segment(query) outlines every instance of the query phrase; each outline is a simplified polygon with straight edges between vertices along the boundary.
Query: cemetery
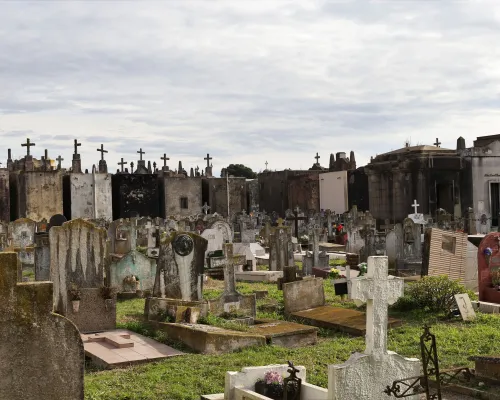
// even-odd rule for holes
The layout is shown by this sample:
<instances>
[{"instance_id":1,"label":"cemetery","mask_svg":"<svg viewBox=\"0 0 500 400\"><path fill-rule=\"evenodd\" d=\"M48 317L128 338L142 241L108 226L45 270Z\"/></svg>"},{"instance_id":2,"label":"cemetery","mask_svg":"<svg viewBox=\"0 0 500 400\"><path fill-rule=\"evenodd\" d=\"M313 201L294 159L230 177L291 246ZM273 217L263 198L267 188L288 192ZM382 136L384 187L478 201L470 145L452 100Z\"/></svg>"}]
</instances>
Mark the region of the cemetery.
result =
<instances>
[{"instance_id":1,"label":"cemetery","mask_svg":"<svg viewBox=\"0 0 500 400\"><path fill-rule=\"evenodd\" d=\"M491 398L500 386L500 233L492 228L493 220L487 215L478 226L473 208L463 218L444 208L429 210L418 197L408 200L400 219L389 218L376 199L373 210L344 201L342 213L302 206L264 211L265 200L255 192L266 186L247 184L242 177L213 177L209 153L205 170L170 170L165 153L161 170L145 160L141 148L135 170L126 170L123 159L117 174L108 174L104 146L99 147L100 160L90 173L82 173L77 140L70 170L34 159L28 150L35 144L26 140L27 155L19 161L9 158L7 179L12 179L13 209L0 220L0 357L9 363L0 363L0 398L49 399L261 399L383 399L397 396L418 400L439 392L443 399L458 391L464 396ZM279 175L290 184L289 201L303 204L305 197L294 190L314 185L314 176L322 171L333 174L327 181L346 180L348 175L322 169L318 155L306 183L296 170ZM383 185L378 172L387 156L376 159L370 173L376 185ZM356 167L344 156L333 158L332 169ZM36 198L40 186L51 189L53 197ZM36 378L28 390L22 383L25 375ZM263 173L263 182L273 182L271 170Z\"/></svg>"}]
</instances>

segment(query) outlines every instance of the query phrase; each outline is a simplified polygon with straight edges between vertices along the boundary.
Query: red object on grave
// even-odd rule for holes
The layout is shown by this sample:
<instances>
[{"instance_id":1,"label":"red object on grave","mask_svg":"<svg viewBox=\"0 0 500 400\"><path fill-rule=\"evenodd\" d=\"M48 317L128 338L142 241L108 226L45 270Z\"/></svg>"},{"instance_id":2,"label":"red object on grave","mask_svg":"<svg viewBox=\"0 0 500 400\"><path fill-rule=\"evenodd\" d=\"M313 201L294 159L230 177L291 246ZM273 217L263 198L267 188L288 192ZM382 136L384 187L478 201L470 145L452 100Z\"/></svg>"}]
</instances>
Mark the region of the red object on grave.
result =
<instances>
[{"instance_id":1,"label":"red object on grave","mask_svg":"<svg viewBox=\"0 0 500 400\"><path fill-rule=\"evenodd\" d=\"M479 298L480 301L495 303L500 304L500 292L496 288L492 287L491 275L490 274L492 270L500 269L500 232L492 232L483 238L479 245L478 252L478 276ZM487 255L489 254L491 249L491 255Z\"/></svg>"}]
</instances>

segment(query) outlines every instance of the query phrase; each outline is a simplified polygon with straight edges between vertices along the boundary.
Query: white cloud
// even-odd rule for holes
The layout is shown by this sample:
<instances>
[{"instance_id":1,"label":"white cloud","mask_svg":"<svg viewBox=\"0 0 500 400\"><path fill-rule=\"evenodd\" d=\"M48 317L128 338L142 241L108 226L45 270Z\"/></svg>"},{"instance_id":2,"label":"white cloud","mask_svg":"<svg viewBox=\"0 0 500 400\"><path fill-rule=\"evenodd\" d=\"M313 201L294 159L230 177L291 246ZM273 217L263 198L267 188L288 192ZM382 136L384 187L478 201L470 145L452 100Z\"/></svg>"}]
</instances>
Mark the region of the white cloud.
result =
<instances>
[{"instance_id":1,"label":"white cloud","mask_svg":"<svg viewBox=\"0 0 500 400\"><path fill-rule=\"evenodd\" d=\"M161 164L160 155L168 153L175 168L180 158L185 168L205 165L203 158L210 151L216 172L229 163L244 163L259 171L267 160L271 169L309 168L317 150L326 166L331 152L355 150L358 166L368 161L370 157L402 146L405 140L431 144L438 136L444 147L455 147L458 136L465 136L468 146L476 136L492 134L500 121L499 101L500 77L500 49L496 44L500 31L500 6L495 2L358 1L354 2L293 1L35 2L4 2L0 19L0 133L4 149L11 147L15 156L21 156L25 131L38 144L32 152L39 157L47 147L51 155L61 154L69 166L73 136L83 141L80 149L86 169L99 160L96 150L102 141L107 149L108 168L114 172L121 157L136 162L138 148L146 150L146 158Z\"/></svg>"}]
</instances>

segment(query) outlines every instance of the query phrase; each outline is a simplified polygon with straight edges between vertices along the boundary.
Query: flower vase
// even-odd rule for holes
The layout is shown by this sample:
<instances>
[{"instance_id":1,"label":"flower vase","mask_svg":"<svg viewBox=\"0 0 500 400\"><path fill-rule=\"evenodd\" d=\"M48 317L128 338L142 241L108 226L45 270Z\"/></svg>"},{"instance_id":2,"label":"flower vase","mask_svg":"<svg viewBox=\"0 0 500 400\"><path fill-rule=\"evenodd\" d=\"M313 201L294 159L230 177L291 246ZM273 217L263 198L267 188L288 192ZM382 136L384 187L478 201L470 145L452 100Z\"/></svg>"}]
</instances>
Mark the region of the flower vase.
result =
<instances>
[{"instance_id":1,"label":"flower vase","mask_svg":"<svg viewBox=\"0 0 500 400\"><path fill-rule=\"evenodd\" d=\"M73 313L77 313L79 312L80 300L74 300L73 299L72 304Z\"/></svg>"}]
</instances>

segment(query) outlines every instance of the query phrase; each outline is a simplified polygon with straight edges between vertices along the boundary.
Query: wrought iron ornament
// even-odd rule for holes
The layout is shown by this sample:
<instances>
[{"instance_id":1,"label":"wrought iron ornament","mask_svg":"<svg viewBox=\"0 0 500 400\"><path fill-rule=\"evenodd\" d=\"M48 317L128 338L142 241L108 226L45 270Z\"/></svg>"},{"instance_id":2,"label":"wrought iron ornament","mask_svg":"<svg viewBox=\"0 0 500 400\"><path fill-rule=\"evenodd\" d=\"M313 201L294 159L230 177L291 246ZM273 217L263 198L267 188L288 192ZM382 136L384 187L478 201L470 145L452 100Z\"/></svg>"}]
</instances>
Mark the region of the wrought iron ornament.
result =
<instances>
[{"instance_id":1,"label":"wrought iron ornament","mask_svg":"<svg viewBox=\"0 0 500 400\"><path fill-rule=\"evenodd\" d=\"M298 400L300 399L302 379L297 377L298 369L294 367L293 363L290 361L288 361L289 369L286 371L291 375L284 379L284 389L283 400Z\"/></svg>"},{"instance_id":2,"label":"wrought iron ornament","mask_svg":"<svg viewBox=\"0 0 500 400\"><path fill-rule=\"evenodd\" d=\"M186 256L192 252L193 250L194 245L193 240L189 235L185 234L177 235L173 242L173 247L175 252L179 255L183 257Z\"/></svg>"},{"instance_id":3,"label":"wrought iron ornament","mask_svg":"<svg viewBox=\"0 0 500 400\"><path fill-rule=\"evenodd\" d=\"M421 355L422 359L423 375L394 381L391 386L387 386L384 392L389 396L393 395L397 398L401 398L413 396L419 394L425 394L427 400L442 400L441 387L451 384L454 381L470 381L473 375L469 368L459 368L440 371L435 335L431 333L429 326L424 326L424 332L420 338Z\"/></svg>"}]
</instances>

